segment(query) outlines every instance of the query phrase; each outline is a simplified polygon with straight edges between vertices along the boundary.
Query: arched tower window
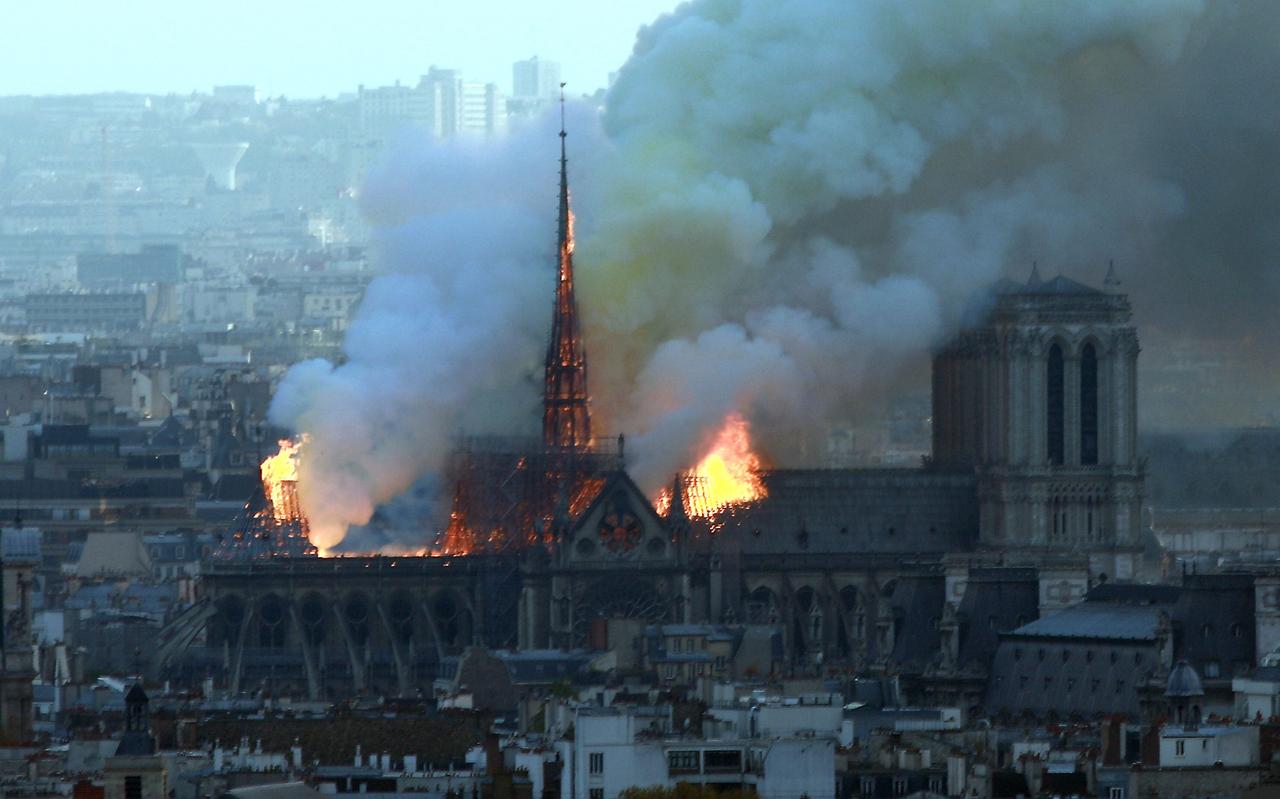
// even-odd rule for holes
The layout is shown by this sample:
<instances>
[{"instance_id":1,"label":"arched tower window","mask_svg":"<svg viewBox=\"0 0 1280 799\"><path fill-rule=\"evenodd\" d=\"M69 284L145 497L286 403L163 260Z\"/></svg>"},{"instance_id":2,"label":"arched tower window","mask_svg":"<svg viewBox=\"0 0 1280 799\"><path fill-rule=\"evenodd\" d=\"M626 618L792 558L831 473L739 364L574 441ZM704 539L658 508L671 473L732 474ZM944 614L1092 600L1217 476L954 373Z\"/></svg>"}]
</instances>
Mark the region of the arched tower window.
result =
<instances>
[{"instance_id":1,"label":"arched tower window","mask_svg":"<svg viewBox=\"0 0 1280 799\"><path fill-rule=\"evenodd\" d=\"M1098 362L1094 345L1090 343L1085 345L1082 351L1080 365L1080 420L1081 424L1080 453L1081 463L1087 465L1098 464Z\"/></svg>"},{"instance_id":2,"label":"arched tower window","mask_svg":"<svg viewBox=\"0 0 1280 799\"><path fill-rule=\"evenodd\" d=\"M1047 456L1051 464L1060 465L1064 463L1065 440L1064 435L1064 356L1059 343L1054 343L1049 349L1047 363L1047 400L1046 413L1047 435Z\"/></svg>"}]
</instances>

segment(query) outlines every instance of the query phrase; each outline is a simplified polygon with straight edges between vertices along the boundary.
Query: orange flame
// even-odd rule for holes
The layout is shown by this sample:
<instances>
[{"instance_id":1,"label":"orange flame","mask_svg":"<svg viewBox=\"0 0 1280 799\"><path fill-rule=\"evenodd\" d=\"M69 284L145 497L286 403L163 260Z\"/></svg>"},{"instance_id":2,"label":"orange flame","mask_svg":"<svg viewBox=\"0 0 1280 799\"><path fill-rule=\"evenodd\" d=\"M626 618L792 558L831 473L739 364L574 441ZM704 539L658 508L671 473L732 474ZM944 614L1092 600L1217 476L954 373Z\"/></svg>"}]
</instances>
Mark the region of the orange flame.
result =
<instances>
[{"instance_id":1,"label":"orange flame","mask_svg":"<svg viewBox=\"0 0 1280 799\"><path fill-rule=\"evenodd\" d=\"M265 493L271 505L274 518L281 523L302 517L297 502L296 484L298 479L298 460L302 447L308 442L305 435L297 442L287 439L278 440L279 449L277 453L264 459L260 466L260 471Z\"/></svg>"},{"instance_id":2,"label":"orange flame","mask_svg":"<svg viewBox=\"0 0 1280 799\"><path fill-rule=\"evenodd\" d=\"M693 517L710 518L730 508L763 499L768 494L760 475L763 468L761 460L752 447L749 422L740 413L734 412L727 417L712 441L708 452L687 476L686 484L695 487L695 491L685 497L686 512ZM665 514L671 504L671 489L663 490L654 503L658 511Z\"/></svg>"}]
</instances>

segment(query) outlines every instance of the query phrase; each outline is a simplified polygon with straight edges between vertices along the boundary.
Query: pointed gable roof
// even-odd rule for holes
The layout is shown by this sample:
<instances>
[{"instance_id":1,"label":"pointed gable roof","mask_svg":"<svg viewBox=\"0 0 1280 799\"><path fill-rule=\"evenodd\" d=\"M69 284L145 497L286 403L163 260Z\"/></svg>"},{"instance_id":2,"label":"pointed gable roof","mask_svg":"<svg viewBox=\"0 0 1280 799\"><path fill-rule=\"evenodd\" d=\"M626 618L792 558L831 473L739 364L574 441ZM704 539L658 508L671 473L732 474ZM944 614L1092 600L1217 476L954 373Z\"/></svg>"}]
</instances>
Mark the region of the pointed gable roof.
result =
<instances>
[{"instance_id":1,"label":"pointed gable roof","mask_svg":"<svg viewBox=\"0 0 1280 799\"><path fill-rule=\"evenodd\" d=\"M573 532L576 535L586 521L591 518L598 507L621 492L629 494L638 506L635 510L646 514L659 524L664 523L653 505L625 471L617 470L609 475L590 502L574 521Z\"/></svg>"}]
</instances>

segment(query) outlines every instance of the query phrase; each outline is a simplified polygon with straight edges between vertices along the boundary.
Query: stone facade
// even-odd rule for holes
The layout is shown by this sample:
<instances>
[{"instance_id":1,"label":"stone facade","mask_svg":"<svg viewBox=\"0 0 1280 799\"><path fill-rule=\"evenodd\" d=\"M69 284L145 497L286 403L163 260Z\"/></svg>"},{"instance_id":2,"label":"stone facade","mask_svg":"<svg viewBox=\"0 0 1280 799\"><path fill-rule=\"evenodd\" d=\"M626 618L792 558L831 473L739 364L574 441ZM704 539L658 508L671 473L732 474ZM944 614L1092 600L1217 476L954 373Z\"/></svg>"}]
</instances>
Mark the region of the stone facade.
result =
<instances>
[{"instance_id":1,"label":"stone facade","mask_svg":"<svg viewBox=\"0 0 1280 799\"><path fill-rule=\"evenodd\" d=\"M1031 560L1040 552L1088 553L1097 577L1132 579L1140 542L1143 472L1136 445L1136 366L1139 347L1127 297L1058 277L1049 282L1001 283L983 322L965 331L935 358L933 375L934 461L943 468L973 469L979 476L980 543L983 548L1006 551Z\"/></svg>"},{"instance_id":2,"label":"stone facade","mask_svg":"<svg viewBox=\"0 0 1280 799\"><path fill-rule=\"evenodd\" d=\"M441 658L471 646L569 649L603 642L611 618L653 623L774 624L782 633L787 667L811 673L833 668L897 674L932 698L974 707L980 699L998 635L1080 599L1096 582L1133 575L1143 475L1135 450L1134 370L1138 351L1127 298L1060 279L1043 285L1002 284L985 319L939 353L934 366L935 456L921 469L773 470L762 475L767 497L710 521L690 518L679 495L663 515L625 474L620 442L616 457L597 457L581 491L563 501L546 489L521 502L556 506L548 527L501 550L457 547L453 556L320 560L276 558L240 564L207 564L204 601L168 627L158 649L157 668L194 676L223 668L233 689L268 684L317 696L381 690L408 696L428 684ZM472 487L455 498L455 510L477 503L491 510L512 504ZM535 458L513 457L512 475L560 474Z\"/></svg>"}]
</instances>

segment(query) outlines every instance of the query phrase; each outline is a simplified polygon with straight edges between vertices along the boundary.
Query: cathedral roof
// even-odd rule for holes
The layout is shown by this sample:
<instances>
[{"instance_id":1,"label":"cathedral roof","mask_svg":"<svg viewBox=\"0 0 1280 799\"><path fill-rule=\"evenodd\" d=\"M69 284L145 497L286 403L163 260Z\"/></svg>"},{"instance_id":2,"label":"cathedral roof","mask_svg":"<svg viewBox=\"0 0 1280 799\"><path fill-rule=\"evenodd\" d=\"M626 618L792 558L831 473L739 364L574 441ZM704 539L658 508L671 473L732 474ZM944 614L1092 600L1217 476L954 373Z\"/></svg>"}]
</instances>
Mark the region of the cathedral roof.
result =
<instances>
[{"instance_id":1,"label":"cathedral roof","mask_svg":"<svg viewBox=\"0 0 1280 799\"><path fill-rule=\"evenodd\" d=\"M1019 294L1042 295L1077 295L1090 296L1107 293L1060 274L1048 281L1040 279L1038 271L1033 271L1031 278L1025 283L1009 278L1002 278L991 286L991 292L996 295L1015 295Z\"/></svg>"},{"instance_id":2,"label":"cathedral roof","mask_svg":"<svg viewBox=\"0 0 1280 799\"><path fill-rule=\"evenodd\" d=\"M969 547L977 531L977 508L974 478L970 475L938 473L912 469L783 469L766 472L761 476L767 492L766 498L724 515L721 546L736 549L745 554L864 553L910 553L958 551Z\"/></svg>"},{"instance_id":3,"label":"cathedral roof","mask_svg":"<svg viewBox=\"0 0 1280 799\"><path fill-rule=\"evenodd\" d=\"M1073 295L1094 295L1103 294L1104 292L1059 274L1057 277L1034 286L1028 285L1027 293L1042 294Z\"/></svg>"}]
</instances>

